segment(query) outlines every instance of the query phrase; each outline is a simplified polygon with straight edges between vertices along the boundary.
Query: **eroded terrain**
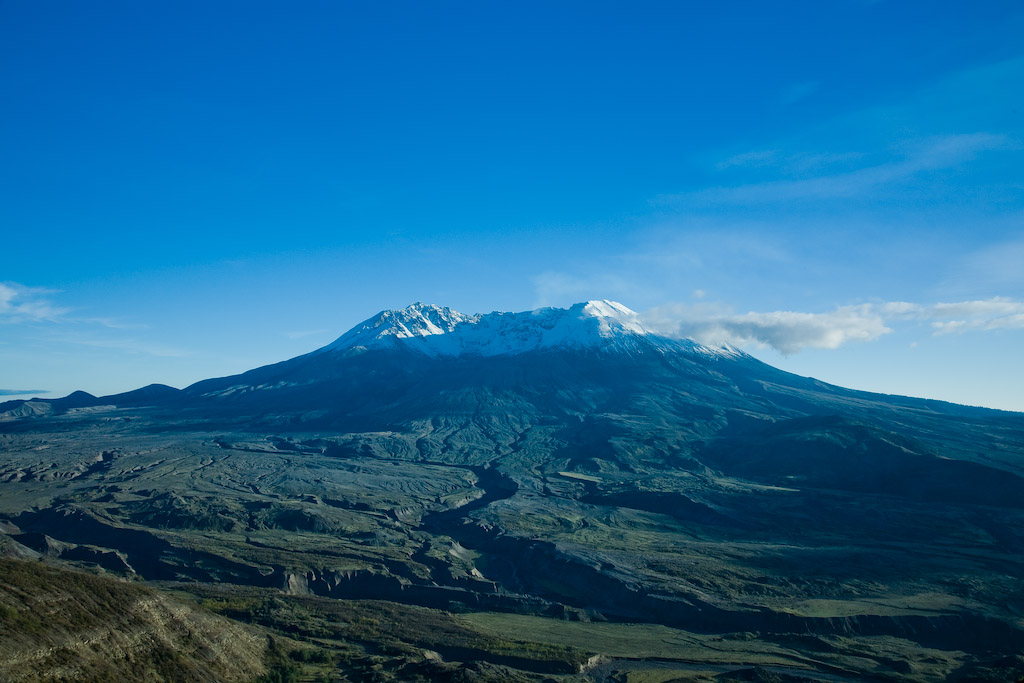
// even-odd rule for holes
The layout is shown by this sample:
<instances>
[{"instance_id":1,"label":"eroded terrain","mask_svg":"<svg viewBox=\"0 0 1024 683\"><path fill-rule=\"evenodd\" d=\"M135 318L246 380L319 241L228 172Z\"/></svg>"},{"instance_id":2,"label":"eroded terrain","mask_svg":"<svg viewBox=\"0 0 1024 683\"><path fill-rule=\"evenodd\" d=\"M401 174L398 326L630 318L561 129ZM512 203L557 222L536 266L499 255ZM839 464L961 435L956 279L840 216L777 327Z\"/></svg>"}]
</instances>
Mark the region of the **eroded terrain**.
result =
<instances>
[{"instance_id":1,"label":"eroded terrain","mask_svg":"<svg viewBox=\"0 0 1024 683\"><path fill-rule=\"evenodd\" d=\"M198 609L210 610L310 648L294 666L306 680L438 680L503 680L560 677L615 681L718 680L1003 680L1020 668L1024 639L1024 505L1016 478L965 460L925 463L919 445L850 423L793 421L770 438L735 435L691 447L671 458L671 435L644 427L645 445L617 437L628 418L611 415L568 434L564 425L475 423L448 431L443 419L415 424L403 431L337 433L212 431L112 408L57 416L0 434L4 455L0 471L0 522L6 554L89 569L193 596ZM950 484L966 477L983 483L968 494ZM758 449L778 449L773 457L758 457ZM814 467L825 452L833 466Z\"/></svg>"}]
</instances>

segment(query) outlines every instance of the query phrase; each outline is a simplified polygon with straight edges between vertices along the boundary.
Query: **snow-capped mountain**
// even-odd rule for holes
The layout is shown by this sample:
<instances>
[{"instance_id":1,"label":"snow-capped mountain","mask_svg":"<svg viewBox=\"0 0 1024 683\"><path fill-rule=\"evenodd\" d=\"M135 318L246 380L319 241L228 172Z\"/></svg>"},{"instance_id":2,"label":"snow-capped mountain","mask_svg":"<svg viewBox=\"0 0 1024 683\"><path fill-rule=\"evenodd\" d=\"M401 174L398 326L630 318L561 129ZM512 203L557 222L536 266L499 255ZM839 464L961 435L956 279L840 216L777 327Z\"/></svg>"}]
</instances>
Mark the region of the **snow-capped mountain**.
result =
<instances>
[{"instance_id":1,"label":"snow-capped mountain","mask_svg":"<svg viewBox=\"0 0 1024 683\"><path fill-rule=\"evenodd\" d=\"M763 429L776 422L812 416L840 415L928 439L939 433L943 450L955 441L969 456L980 441L948 428L948 419L995 419L995 412L917 399L866 394L783 372L730 347L710 348L687 339L671 339L649 330L635 312L620 304L604 300L524 312L467 315L439 306L418 304L374 316L317 351L235 375L203 380L181 390L156 386L104 398L79 393L62 399L0 403L0 421L83 413L95 408L148 409L173 423L196 423L230 429L397 433L429 426L440 445L421 442L432 458L456 458L465 463L482 464L495 453L492 431L502 431L501 448L517 449L519 436L536 427L531 438L554 438L553 434L576 434L582 422L601 421L609 435L642 433L642 443L667 429L657 459L686 452L677 436L702 443L728 426L730 430ZM625 458L633 468L642 449L623 454L606 444L595 448L609 458ZM461 430L471 448L453 451L447 436ZM390 449L405 448L397 442L386 445ZM1019 440L1014 431L1006 440Z\"/></svg>"},{"instance_id":2,"label":"snow-capped mountain","mask_svg":"<svg viewBox=\"0 0 1024 683\"><path fill-rule=\"evenodd\" d=\"M1019 606L1024 605L1024 416L903 397L867 394L792 375L731 349L712 349L655 334L627 307L608 301L590 301L562 309L468 315L424 303L378 314L320 350L230 376L204 380L180 390L158 385L104 398L78 392L62 399L0 403L0 500L0 542L12 527L45 553L55 546L89 549L65 558L108 558L150 580L226 581L331 597L394 600L436 608L459 602L469 608L577 613L582 603L616 621L654 620L677 629L767 634L784 644L809 642L808 661L821 655L820 643L858 633L903 647L917 637L931 654L941 647L1024 652ZM845 597L832 617L789 609L823 594ZM907 605L904 615L877 614L866 596ZM920 595L941 596L926 613L918 609ZM337 570L339 556L366 569ZM885 679L907 683L930 679L912 675ZM238 543L243 532L271 542ZM827 585L821 567L839 576ZM318 544L331 551L315 561Z\"/></svg>"},{"instance_id":3,"label":"snow-capped mountain","mask_svg":"<svg viewBox=\"0 0 1024 683\"><path fill-rule=\"evenodd\" d=\"M642 350L685 351L714 355L734 355L739 352L726 347L714 348L702 346L690 340L674 340L655 334L643 325L638 314L620 303L606 300L594 300L576 304L566 309L548 307L519 313L497 312L486 314L465 315L446 307L416 303L404 309L384 311L358 325L318 352L357 352L373 349L407 349L432 357L482 356L487 357L518 354L545 349L595 350L632 353Z\"/></svg>"}]
</instances>

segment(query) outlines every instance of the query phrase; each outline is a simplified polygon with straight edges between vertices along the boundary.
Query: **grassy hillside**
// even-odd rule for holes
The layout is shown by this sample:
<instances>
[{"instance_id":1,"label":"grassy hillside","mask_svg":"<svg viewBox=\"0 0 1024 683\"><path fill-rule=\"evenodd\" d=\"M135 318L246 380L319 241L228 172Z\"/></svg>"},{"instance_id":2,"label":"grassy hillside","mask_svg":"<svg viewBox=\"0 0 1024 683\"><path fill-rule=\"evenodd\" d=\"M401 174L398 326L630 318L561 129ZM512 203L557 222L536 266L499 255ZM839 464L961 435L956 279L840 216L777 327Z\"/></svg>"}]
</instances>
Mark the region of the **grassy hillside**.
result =
<instances>
[{"instance_id":1,"label":"grassy hillside","mask_svg":"<svg viewBox=\"0 0 1024 683\"><path fill-rule=\"evenodd\" d=\"M251 681L265 674L266 637L235 622L194 607L158 591L121 580L53 567L40 562L0 558L0 680L15 682L54 680L97 681Z\"/></svg>"}]
</instances>

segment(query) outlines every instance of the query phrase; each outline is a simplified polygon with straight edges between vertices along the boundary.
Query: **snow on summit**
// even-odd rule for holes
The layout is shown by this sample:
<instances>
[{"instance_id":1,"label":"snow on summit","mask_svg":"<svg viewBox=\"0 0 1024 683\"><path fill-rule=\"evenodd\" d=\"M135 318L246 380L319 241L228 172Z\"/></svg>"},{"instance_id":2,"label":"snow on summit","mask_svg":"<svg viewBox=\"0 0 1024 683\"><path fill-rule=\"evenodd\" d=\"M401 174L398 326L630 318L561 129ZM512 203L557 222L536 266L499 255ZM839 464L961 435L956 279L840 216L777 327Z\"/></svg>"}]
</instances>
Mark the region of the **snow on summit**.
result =
<instances>
[{"instance_id":1,"label":"snow on summit","mask_svg":"<svg viewBox=\"0 0 1024 683\"><path fill-rule=\"evenodd\" d=\"M334 344L338 344L343 340L347 340L343 346L360 345L362 341L370 342L391 337L401 339L450 333L461 323L474 321L479 316L467 316L449 308L417 302L402 310L388 310L380 313L352 329Z\"/></svg>"},{"instance_id":2,"label":"snow on summit","mask_svg":"<svg viewBox=\"0 0 1024 683\"><path fill-rule=\"evenodd\" d=\"M595 300L576 304L567 309L543 308L519 313L497 312L471 315L463 314L446 307L417 303L404 309L384 311L356 326L320 351L348 351L402 348L419 352L432 357L469 355L484 356L512 355L536 350L561 348L627 352L684 344L691 351L700 349L692 341L679 342L655 335L643 325L637 313L615 301Z\"/></svg>"},{"instance_id":3,"label":"snow on summit","mask_svg":"<svg viewBox=\"0 0 1024 683\"><path fill-rule=\"evenodd\" d=\"M612 333L615 327L637 334L650 334L648 330L641 324L638 314L627 307L617 302L605 300L589 301L582 304L583 315L599 319L605 337Z\"/></svg>"}]
</instances>

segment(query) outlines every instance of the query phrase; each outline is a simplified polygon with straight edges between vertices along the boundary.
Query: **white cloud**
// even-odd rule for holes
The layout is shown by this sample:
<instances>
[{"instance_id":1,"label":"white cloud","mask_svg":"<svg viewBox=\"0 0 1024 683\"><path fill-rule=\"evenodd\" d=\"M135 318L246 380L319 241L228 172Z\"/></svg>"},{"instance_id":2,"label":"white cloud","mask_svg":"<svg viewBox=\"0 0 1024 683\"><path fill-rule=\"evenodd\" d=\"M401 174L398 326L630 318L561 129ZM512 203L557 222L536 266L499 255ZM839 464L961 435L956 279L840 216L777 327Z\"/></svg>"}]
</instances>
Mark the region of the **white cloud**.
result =
<instances>
[{"instance_id":1,"label":"white cloud","mask_svg":"<svg viewBox=\"0 0 1024 683\"><path fill-rule=\"evenodd\" d=\"M883 313L894 318L910 319L928 322L936 334L982 330L1015 329L1024 328L1024 302L1006 297L994 297L990 299L939 303L928 305L913 304L906 302L889 302L878 307Z\"/></svg>"},{"instance_id":2,"label":"white cloud","mask_svg":"<svg viewBox=\"0 0 1024 683\"><path fill-rule=\"evenodd\" d=\"M644 313L644 321L654 331L671 336L692 338L706 344L729 344L739 347L754 345L767 346L787 355L809 348L835 349L850 342L872 341L892 331L891 325L911 322L926 323L935 335L981 331L1024 329L1024 301L1003 297L996 297L991 299L930 304L926 305L907 302L874 303L840 307L828 312L814 313L787 311L732 313L720 305L676 303L658 307Z\"/></svg>"},{"instance_id":3,"label":"white cloud","mask_svg":"<svg viewBox=\"0 0 1024 683\"><path fill-rule=\"evenodd\" d=\"M921 308L914 313L918 319L929 320L935 334L961 333L973 330L985 331L1015 329L1024 329L1024 301L1003 297L995 297L991 299L937 304Z\"/></svg>"},{"instance_id":4,"label":"white cloud","mask_svg":"<svg viewBox=\"0 0 1024 683\"><path fill-rule=\"evenodd\" d=\"M1009 298L996 297L991 299L950 303L940 303L922 310L921 315L929 317L976 318L974 319L996 318L1013 314L1022 311L1022 304Z\"/></svg>"},{"instance_id":5,"label":"white cloud","mask_svg":"<svg viewBox=\"0 0 1024 683\"><path fill-rule=\"evenodd\" d=\"M0 282L0 322L12 323L30 321L55 321L67 313L69 309L62 308L55 305L50 301L49 296L57 292L49 289L28 287L15 282Z\"/></svg>"},{"instance_id":6,"label":"white cloud","mask_svg":"<svg viewBox=\"0 0 1024 683\"><path fill-rule=\"evenodd\" d=\"M736 314L725 313L712 306L697 306L682 304L673 304L648 311L644 316L645 322L656 331L673 336L690 337L707 344L729 344L739 347L754 345L768 346L784 354L794 354L806 348L834 349L852 341L870 341L890 332L882 317L870 304L842 307L826 313L811 313L788 311Z\"/></svg>"},{"instance_id":7,"label":"white cloud","mask_svg":"<svg viewBox=\"0 0 1024 683\"><path fill-rule=\"evenodd\" d=\"M897 317L912 317L918 314L922 307L917 304L899 301L900 302L890 302L880 305L879 308L885 315Z\"/></svg>"}]
</instances>

